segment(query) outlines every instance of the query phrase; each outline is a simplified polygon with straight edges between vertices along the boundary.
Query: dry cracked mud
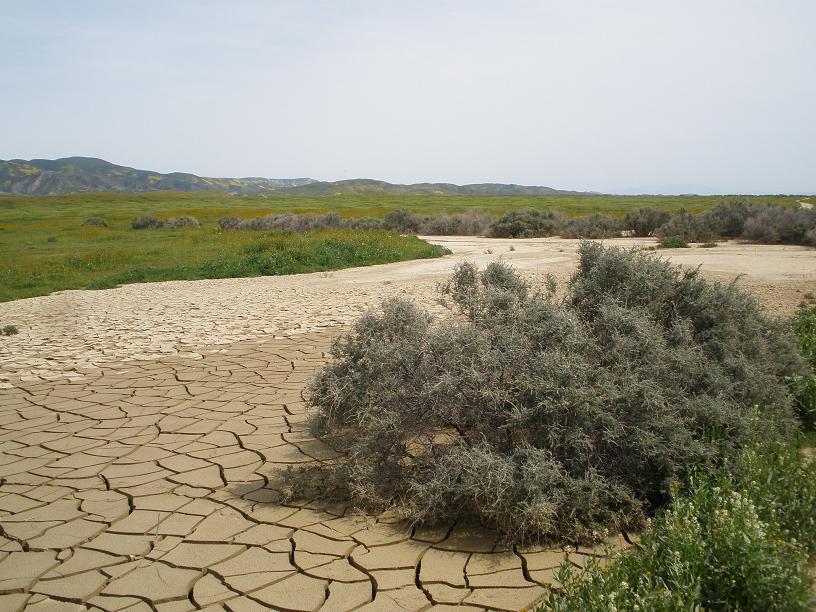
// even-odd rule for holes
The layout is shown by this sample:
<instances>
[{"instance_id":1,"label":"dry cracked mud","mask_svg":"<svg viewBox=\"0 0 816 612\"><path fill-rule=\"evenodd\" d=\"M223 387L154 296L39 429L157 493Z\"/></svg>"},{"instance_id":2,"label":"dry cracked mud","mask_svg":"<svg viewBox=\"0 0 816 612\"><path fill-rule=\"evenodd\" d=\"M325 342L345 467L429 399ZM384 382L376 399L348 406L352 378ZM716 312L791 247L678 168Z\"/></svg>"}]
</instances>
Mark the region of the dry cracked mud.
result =
<instances>
[{"instance_id":1,"label":"dry cracked mud","mask_svg":"<svg viewBox=\"0 0 816 612\"><path fill-rule=\"evenodd\" d=\"M505 242L479 239L444 239L456 254L442 259L344 271L328 275L134 285L102 292L73 291L0 305L0 320L18 323L22 334L0 340L0 367L5 378L0 394L0 609L5 610L351 610L518 610L541 599L563 560L580 565L599 550L509 546L490 530L455 524L411 528L388 514L361 517L340 506L280 504L273 476L284 467L329 458L331 451L305 433L304 384L325 361L330 339L362 309L389 294L407 294L437 310L434 287L462 257L483 263L501 255L530 276L551 272L564 280L574 268L576 241L540 240ZM791 312L816 280L816 261L813 250L729 244L718 249L668 253L686 266L702 262L704 274L725 279L747 272L742 284L775 312ZM620 535L611 544L626 546Z\"/></svg>"}]
</instances>

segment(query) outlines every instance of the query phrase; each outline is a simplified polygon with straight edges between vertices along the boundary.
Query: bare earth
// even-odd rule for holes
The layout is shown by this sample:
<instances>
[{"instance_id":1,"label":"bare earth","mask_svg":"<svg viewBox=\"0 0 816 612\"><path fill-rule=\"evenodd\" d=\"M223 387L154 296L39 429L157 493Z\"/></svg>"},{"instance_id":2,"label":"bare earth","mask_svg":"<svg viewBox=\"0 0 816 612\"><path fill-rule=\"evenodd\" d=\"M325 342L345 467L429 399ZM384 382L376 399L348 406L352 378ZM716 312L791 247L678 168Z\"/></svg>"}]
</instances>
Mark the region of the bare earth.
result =
<instances>
[{"instance_id":1,"label":"bare earth","mask_svg":"<svg viewBox=\"0 0 816 612\"><path fill-rule=\"evenodd\" d=\"M342 507L282 506L272 478L284 466L329 458L331 452L304 432L303 384L323 362L332 335L386 295L407 295L443 314L433 290L459 260L468 259L483 264L500 256L533 278L550 272L565 280L575 268L577 241L552 239L506 241L468 238L441 238L455 253L446 258L311 275L134 285L106 291L73 291L0 305L0 324L17 324L21 334L0 339L0 583L0 610L103 610L350 610L491 609L516 610L540 600L563 559L579 564L598 551L508 547L489 530L459 525L412 529L388 516L356 516ZM740 283L776 314L793 313L805 294L816 289L816 250L793 247L731 245L661 252L681 265L701 265L704 275L726 281L745 273ZM626 245L651 241L615 240Z\"/></svg>"}]
</instances>

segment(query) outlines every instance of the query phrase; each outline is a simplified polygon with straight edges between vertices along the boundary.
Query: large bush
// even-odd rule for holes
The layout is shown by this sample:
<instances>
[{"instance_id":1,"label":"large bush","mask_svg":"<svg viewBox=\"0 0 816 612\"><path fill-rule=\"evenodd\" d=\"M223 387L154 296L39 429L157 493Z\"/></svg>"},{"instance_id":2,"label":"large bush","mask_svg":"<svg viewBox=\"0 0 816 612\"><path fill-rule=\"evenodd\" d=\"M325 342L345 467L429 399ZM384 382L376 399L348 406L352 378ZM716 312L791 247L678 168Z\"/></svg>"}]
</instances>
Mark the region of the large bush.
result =
<instances>
[{"instance_id":1,"label":"large bush","mask_svg":"<svg viewBox=\"0 0 816 612\"><path fill-rule=\"evenodd\" d=\"M596 214L571 218L564 226L562 236L566 238L577 238L594 239L620 237L621 233L621 222L618 218L608 215Z\"/></svg>"},{"instance_id":2,"label":"large bush","mask_svg":"<svg viewBox=\"0 0 816 612\"><path fill-rule=\"evenodd\" d=\"M532 290L507 264L492 263L481 273L470 263L459 266L443 291L459 311L459 318L439 324L409 300L386 300L380 313L368 312L332 347L333 362L317 374L310 388L311 430L342 453L339 460L287 474L290 494L349 498L362 507L384 507L394 502L407 518L421 523L472 516L518 539L538 537L591 540L600 528L638 527L646 506L666 500L671 482L698 467L716 467L761 430L763 436L784 435L796 426L785 378L803 368L791 335L779 323L765 316L752 298L731 284L713 284L647 254L582 243L580 265L563 300L557 300L553 291Z\"/></svg>"},{"instance_id":3,"label":"large bush","mask_svg":"<svg viewBox=\"0 0 816 612\"><path fill-rule=\"evenodd\" d=\"M634 210L626 215L623 225L636 237L647 237L652 236L659 227L669 221L670 215L667 211L647 207Z\"/></svg>"},{"instance_id":4,"label":"large bush","mask_svg":"<svg viewBox=\"0 0 816 612\"><path fill-rule=\"evenodd\" d=\"M501 238L522 238L554 236L561 233L566 218L560 213L555 211L543 211L536 209L526 209L519 211L511 211L506 213L489 227L490 236Z\"/></svg>"},{"instance_id":5,"label":"large bush","mask_svg":"<svg viewBox=\"0 0 816 612\"><path fill-rule=\"evenodd\" d=\"M688 242L705 242L713 239L717 237L717 228L708 223L705 215L694 215L683 209L677 212L665 223L655 230L655 235L662 239L678 238Z\"/></svg>"}]
</instances>

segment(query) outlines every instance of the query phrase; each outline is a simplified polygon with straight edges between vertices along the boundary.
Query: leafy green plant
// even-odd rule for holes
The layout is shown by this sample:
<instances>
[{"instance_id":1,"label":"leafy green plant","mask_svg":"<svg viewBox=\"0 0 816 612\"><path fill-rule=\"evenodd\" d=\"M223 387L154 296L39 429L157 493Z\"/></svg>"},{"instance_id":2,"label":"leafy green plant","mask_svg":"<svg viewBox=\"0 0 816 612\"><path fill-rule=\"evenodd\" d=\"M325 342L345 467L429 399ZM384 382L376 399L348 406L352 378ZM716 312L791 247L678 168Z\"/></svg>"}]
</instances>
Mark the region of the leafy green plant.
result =
<instances>
[{"instance_id":1,"label":"leafy green plant","mask_svg":"<svg viewBox=\"0 0 816 612\"><path fill-rule=\"evenodd\" d=\"M2 329L2 335L7 336L15 335L19 332L18 328L14 325L5 325Z\"/></svg>"},{"instance_id":2,"label":"leafy green plant","mask_svg":"<svg viewBox=\"0 0 816 612\"><path fill-rule=\"evenodd\" d=\"M656 247L660 249L681 248L690 248L688 243L681 237L677 236L672 237L664 239Z\"/></svg>"},{"instance_id":3,"label":"leafy green plant","mask_svg":"<svg viewBox=\"0 0 816 612\"><path fill-rule=\"evenodd\" d=\"M694 270L682 270L647 254L585 242L580 247L580 265L562 302L551 287L534 290L506 264L495 262L482 271L470 264L461 264L441 291L457 306L461 319L435 325L430 315L408 300L386 300L380 312L369 312L332 345L333 362L317 374L309 389L310 430L342 453L338 460L287 473L282 484L287 494L345 499L364 507L383 508L394 502L405 517L420 524L465 517L491 524L514 539L543 538L594 539L598 530L639 527L645 510L668 499L670 482L687 477L694 469L720 466L759 434L784 437L797 428L785 376L803 371L791 334L780 323L766 316L750 296L730 284L709 283Z\"/></svg>"},{"instance_id":4,"label":"leafy green plant","mask_svg":"<svg viewBox=\"0 0 816 612\"><path fill-rule=\"evenodd\" d=\"M792 320L791 328L796 336L799 350L809 365L810 371L805 374L791 377L791 386L795 399L798 414L805 428L809 430L816 430L816 307L810 307L801 310Z\"/></svg>"},{"instance_id":5,"label":"leafy green plant","mask_svg":"<svg viewBox=\"0 0 816 612\"><path fill-rule=\"evenodd\" d=\"M816 550L816 463L808 460L792 445L749 448L735 464L734 475L724 472L717 476L693 478L687 491L675 487L671 503L641 535L640 546L605 565L593 557L582 571L565 564L558 574L563 589L552 592L540 610L552 610L560 612L608 609L631 610L809 610L816 601L810 591L811 579L808 573L808 556Z\"/></svg>"},{"instance_id":6,"label":"leafy green plant","mask_svg":"<svg viewBox=\"0 0 816 612\"><path fill-rule=\"evenodd\" d=\"M493 237L506 238L520 238L543 237L558 235L562 231L565 221L563 214L553 211L543 211L531 208L518 211L511 211L506 213L489 227L489 235Z\"/></svg>"}]
</instances>

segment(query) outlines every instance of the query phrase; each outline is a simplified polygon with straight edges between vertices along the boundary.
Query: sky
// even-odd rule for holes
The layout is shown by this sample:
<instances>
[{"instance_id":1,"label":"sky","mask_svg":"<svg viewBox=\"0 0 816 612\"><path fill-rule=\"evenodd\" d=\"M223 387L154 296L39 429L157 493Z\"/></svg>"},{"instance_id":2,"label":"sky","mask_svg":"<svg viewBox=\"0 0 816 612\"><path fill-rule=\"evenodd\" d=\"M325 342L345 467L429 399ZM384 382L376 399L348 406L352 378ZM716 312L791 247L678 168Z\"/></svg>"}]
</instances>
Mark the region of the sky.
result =
<instances>
[{"instance_id":1,"label":"sky","mask_svg":"<svg viewBox=\"0 0 816 612\"><path fill-rule=\"evenodd\" d=\"M614 0L460 0L227 0L0 1L0 159L92 156L129 166L163 172L182 171L209 176L311 177L325 181L366 177L396 182L504 182L606 192L811 193L816 191L816 3L812 0Z\"/></svg>"}]
</instances>

